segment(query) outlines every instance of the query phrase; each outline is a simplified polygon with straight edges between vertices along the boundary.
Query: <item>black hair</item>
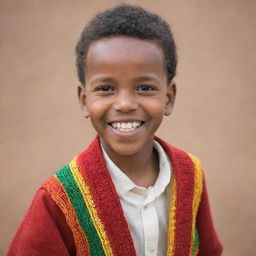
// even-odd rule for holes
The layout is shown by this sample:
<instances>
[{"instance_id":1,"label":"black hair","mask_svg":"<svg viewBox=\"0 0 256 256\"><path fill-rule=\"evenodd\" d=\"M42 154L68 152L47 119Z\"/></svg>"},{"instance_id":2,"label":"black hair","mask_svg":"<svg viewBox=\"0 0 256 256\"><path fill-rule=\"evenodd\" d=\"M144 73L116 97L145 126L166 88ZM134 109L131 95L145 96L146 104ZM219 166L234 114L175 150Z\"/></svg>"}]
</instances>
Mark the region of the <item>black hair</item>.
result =
<instances>
[{"instance_id":1,"label":"black hair","mask_svg":"<svg viewBox=\"0 0 256 256\"><path fill-rule=\"evenodd\" d=\"M96 15L88 24L84 29L76 46L76 62L78 77L83 86L85 83L85 78L86 58L89 47L94 41L104 38L116 36L124 36L136 38L144 40L156 40L159 44L163 51L165 60L168 83L172 80L176 73L177 59L176 48L172 33L168 24L156 14L147 11L140 7L129 5L120 5L114 8L109 9Z\"/></svg>"}]
</instances>

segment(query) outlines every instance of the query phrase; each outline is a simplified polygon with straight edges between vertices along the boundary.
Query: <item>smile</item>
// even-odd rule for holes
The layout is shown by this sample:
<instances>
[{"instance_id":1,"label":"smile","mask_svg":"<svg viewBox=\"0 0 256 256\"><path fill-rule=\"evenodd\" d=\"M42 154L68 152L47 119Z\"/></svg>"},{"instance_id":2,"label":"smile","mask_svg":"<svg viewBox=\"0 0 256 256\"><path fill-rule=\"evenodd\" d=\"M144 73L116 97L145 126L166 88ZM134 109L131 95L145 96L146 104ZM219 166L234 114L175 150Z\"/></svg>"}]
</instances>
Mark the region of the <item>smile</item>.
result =
<instances>
[{"instance_id":1,"label":"smile","mask_svg":"<svg viewBox=\"0 0 256 256\"><path fill-rule=\"evenodd\" d=\"M121 132L122 132L126 133L131 132L142 126L144 122L140 121L134 121L132 122L115 122L109 123L113 128Z\"/></svg>"}]
</instances>

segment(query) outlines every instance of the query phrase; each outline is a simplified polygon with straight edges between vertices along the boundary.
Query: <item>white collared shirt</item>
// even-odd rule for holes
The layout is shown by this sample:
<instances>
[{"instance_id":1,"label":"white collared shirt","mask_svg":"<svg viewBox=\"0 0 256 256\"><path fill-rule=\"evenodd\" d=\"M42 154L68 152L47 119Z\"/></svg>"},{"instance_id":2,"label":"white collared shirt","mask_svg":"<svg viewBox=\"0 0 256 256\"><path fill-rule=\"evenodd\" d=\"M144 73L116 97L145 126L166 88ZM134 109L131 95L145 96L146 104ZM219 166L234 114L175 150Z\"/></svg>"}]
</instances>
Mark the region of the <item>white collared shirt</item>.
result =
<instances>
[{"instance_id":1,"label":"white collared shirt","mask_svg":"<svg viewBox=\"0 0 256 256\"><path fill-rule=\"evenodd\" d=\"M169 185L171 177L171 164L165 152L162 147L158 142L154 141L154 147L158 153L159 159L159 174L154 186L146 188L135 185L112 161L102 147L103 155L108 169L111 176L121 203L133 240L137 256L161 256L166 255L168 235L168 222L170 193L170 187Z\"/></svg>"}]
</instances>

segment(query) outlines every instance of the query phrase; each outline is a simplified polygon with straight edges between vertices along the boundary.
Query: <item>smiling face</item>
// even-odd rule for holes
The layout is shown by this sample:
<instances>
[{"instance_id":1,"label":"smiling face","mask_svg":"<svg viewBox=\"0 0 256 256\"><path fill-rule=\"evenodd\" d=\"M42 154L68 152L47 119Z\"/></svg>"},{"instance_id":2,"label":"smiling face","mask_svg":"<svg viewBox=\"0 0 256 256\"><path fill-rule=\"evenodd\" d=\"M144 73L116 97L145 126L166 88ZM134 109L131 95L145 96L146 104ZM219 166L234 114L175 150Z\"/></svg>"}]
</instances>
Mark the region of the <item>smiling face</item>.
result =
<instances>
[{"instance_id":1,"label":"smiling face","mask_svg":"<svg viewBox=\"0 0 256 256\"><path fill-rule=\"evenodd\" d=\"M155 42L133 38L123 37L112 37L98 40L91 45L88 52L86 60L86 83L85 87L79 87L78 92L81 105L83 110L84 116L89 117L93 126L100 136L104 148L108 154L125 156L132 155L152 150L154 134L160 125L164 115L170 115L175 97L175 85L167 82L166 68L162 51L160 47Z\"/></svg>"}]
</instances>

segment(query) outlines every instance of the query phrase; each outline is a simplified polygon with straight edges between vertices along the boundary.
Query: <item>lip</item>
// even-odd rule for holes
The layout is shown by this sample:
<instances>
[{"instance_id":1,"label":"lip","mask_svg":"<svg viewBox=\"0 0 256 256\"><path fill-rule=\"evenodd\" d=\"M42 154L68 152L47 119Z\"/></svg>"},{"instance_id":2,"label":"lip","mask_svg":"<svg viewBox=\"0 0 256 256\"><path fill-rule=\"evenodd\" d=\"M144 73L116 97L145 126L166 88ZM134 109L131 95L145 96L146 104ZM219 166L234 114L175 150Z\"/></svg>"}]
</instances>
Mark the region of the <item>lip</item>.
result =
<instances>
[{"instance_id":1,"label":"lip","mask_svg":"<svg viewBox=\"0 0 256 256\"><path fill-rule=\"evenodd\" d=\"M109 123L120 122L120 123L123 122L127 122L125 123L130 122L145 122L145 121L141 119L131 118L127 119L123 118L124 119L115 119L107 122L109 125Z\"/></svg>"}]
</instances>

